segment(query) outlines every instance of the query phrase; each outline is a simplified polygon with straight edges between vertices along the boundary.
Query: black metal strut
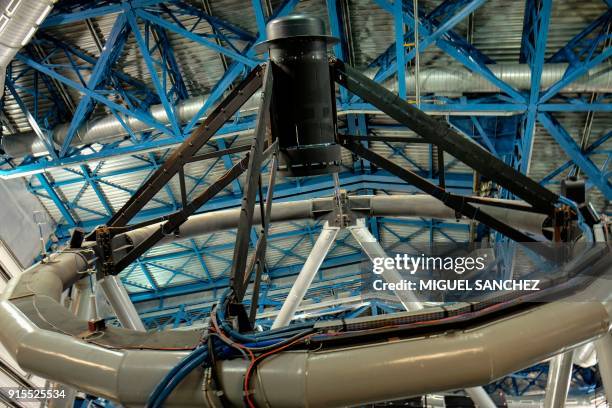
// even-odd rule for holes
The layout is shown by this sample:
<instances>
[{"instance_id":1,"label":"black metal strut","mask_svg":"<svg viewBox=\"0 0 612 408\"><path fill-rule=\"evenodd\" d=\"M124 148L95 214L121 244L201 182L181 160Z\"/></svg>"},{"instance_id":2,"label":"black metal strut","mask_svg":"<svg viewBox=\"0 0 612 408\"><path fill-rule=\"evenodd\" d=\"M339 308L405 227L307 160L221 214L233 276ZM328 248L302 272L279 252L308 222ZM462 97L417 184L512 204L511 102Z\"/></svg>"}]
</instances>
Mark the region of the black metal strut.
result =
<instances>
[{"instance_id":1,"label":"black metal strut","mask_svg":"<svg viewBox=\"0 0 612 408\"><path fill-rule=\"evenodd\" d=\"M537 209L550 214L554 213L559 196L506 164L483 148L451 128L445 123L435 119L410 104L392 92L341 61L334 59L331 63L338 83L391 117L414 131L424 139L449 153L489 179L494 181L514 194L532 205Z\"/></svg>"},{"instance_id":2,"label":"black metal strut","mask_svg":"<svg viewBox=\"0 0 612 408\"><path fill-rule=\"evenodd\" d=\"M172 154L148 179L134 194L119 211L114 214L106 225L112 228L125 226L183 167L187 163L197 160L196 154L210 139L238 110L260 87L263 81L263 66L256 66L248 75L213 111L193 133Z\"/></svg>"}]
</instances>

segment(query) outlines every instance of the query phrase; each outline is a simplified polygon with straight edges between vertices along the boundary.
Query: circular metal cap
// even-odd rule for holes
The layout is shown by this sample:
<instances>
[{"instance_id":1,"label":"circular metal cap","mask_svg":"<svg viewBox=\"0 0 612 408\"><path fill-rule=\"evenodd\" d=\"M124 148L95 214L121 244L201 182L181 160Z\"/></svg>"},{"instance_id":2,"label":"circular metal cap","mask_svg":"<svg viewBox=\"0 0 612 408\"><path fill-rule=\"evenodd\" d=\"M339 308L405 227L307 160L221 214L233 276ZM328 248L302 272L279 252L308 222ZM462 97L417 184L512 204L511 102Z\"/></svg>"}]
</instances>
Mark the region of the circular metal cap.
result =
<instances>
[{"instance_id":1,"label":"circular metal cap","mask_svg":"<svg viewBox=\"0 0 612 408\"><path fill-rule=\"evenodd\" d=\"M326 34L324 22L320 19L316 17L303 14L294 14L271 20L266 27L267 40L256 45L258 50L262 50L267 48L269 44L281 40L299 37L309 37L315 39L324 39L329 45L338 42L338 39Z\"/></svg>"}]
</instances>

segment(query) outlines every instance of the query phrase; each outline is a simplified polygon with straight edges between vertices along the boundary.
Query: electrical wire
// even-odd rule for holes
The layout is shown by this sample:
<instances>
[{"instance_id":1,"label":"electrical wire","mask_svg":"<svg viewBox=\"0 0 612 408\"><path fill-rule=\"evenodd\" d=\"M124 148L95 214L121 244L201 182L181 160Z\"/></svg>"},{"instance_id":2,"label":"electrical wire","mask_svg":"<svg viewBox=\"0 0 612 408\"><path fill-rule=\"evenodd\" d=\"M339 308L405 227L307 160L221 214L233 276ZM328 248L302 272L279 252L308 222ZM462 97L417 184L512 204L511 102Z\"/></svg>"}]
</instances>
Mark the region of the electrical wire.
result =
<instances>
[{"instance_id":1,"label":"electrical wire","mask_svg":"<svg viewBox=\"0 0 612 408\"><path fill-rule=\"evenodd\" d=\"M274 354L286 349L295 344L300 342L304 342L314 334L310 334L310 335L303 337L298 338L291 342L285 344L277 348L271 350L265 353L260 355L255 359L251 362L246 371L244 381L244 393L245 399L249 408L257 408L251 398L249 390L249 385L251 374L256 366L267 357Z\"/></svg>"}]
</instances>

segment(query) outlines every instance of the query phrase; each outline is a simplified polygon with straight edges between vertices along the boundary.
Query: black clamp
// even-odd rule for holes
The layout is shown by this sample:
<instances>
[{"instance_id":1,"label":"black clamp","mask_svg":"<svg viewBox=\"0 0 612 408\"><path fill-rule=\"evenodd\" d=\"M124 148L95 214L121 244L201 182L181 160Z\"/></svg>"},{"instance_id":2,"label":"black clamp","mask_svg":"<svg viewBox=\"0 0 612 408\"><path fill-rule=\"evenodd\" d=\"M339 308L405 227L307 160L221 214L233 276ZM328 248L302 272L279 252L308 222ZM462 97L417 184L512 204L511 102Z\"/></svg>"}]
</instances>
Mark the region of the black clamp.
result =
<instances>
[{"instance_id":1,"label":"black clamp","mask_svg":"<svg viewBox=\"0 0 612 408\"><path fill-rule=\"evenodd\" d=\"M110 228L106 227L100 227L95 230L96 243L98 254L98 271L104 276L114 275L115 267L113 256L112 241L113 235Z\"/></svg>"}]
</instances>

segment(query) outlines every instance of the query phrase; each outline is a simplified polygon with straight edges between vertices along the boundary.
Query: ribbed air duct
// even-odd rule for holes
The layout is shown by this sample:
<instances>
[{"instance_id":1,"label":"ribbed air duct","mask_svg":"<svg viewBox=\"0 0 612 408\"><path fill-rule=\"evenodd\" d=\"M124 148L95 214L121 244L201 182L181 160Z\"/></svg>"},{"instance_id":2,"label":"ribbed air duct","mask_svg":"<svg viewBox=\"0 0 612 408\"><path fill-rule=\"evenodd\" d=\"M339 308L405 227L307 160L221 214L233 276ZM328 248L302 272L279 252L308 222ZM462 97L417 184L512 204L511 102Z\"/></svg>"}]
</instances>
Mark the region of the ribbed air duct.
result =
<instances>
[{"instance_id":1,"label":"ribbed air duct","mask_svg":"<svg viewBox=\"0 0 612 408\"><path fill-rule=\"evenodd\" d=\"M481 76L470 71L463 67L430 68L420 72L420 83L422 92L453 96L465 93L488 93L499 92L498 88ZM77 131L71 143L73 147L97 142L100 143L113 141L130 136L118 119L112 115L87 120ZM612 92L612 63L604 63L593 69L560 91L568 93L589 92ZM37 156L47 154L47 150L34 133L22 133L3 137L0 147L12 157L18 159L30 154ZM531 72L527 64L496 64L487 66L501 80L520 90L530 90ZM204 104L208 95L182 101L177 108L177 117L183 123L191 120ZM568 64L546 64L543 69L541 89L546 89L563 77ZM135 132L151 130L150 126L133 117L120 114L123 121L131 127ZM60 147L67 134L69 124L60 124L53 131L54 142ZM169 120L162 105L155 105L150 108L150 115L162 123L168 124ZM242 116L255 113L259 92L250 99L240 111ZM415 88L415 76L408 76L406 82L408 91ZM384 86L395 91L396 80L390 80Z\"/></svg>"},{"instance_id":2,"label":"ribbed air duct","mask_svg":"<svg viewBox=\"0 0 612 408\"><path fill-rule=\"evenodd\" d=\"M471 71L461 65L460 67L442 67L430 68L419 72L419 81L422 92L448 96L455 96L467 93L493 93L500 92L500 89L482 76ZM561 93L605 92L612 92L612 61L597 66L581 77L562 88ZM494 64L486 67L497 77L512 87L519 90L529 90L531 86L531 70L527 64ZM545 90L561 79L562 79L568 66L564 64L544 64L540 85L540 90ZM406 79L406 88L409 93L415 88L415 75L409 75ZM389 88L395 90L395 84L391 83Z\"/></svg>"},{"instance_id":3,"label":"ribbed air duct","mask_svg":"<svg viewBox=\"0 0 612 408\"><path fill-rule=\"evenodd\" d=\"M42 22L50 12L56 0L0 0L0 89L4 90L5 73L6 69L20 49L28 43Z\"/></svg>"}]
</instances>

